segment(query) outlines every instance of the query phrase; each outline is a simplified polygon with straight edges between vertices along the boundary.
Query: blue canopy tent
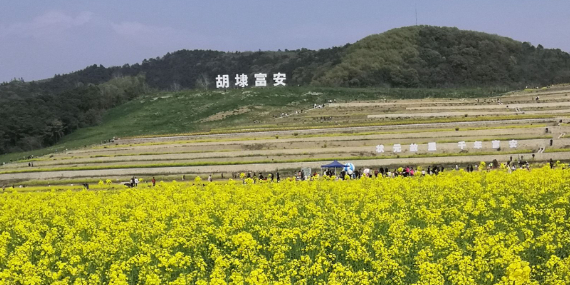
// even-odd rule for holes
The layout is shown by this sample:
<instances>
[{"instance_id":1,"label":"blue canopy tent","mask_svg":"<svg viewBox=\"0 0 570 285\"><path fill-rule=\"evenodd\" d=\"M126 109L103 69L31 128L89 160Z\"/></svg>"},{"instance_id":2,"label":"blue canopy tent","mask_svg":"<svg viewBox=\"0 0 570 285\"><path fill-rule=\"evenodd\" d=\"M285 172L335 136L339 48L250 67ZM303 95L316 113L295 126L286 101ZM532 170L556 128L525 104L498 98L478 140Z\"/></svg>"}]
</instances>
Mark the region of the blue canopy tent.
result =
<instances>
[{"instance_id":1,"label":"blue canopy tent","mask_svg":"<svg viewBox=\"0 0 570 285\"><path fill-rule=\"evenodd\" d=\"M336 160L332 161L334 162L325 165L321 165L321 168L334 168L335 170L335 176L336 174L336 169L339 168L344 168L345 166L344 164L340 163Z\"/></svg>"}]
</instances>

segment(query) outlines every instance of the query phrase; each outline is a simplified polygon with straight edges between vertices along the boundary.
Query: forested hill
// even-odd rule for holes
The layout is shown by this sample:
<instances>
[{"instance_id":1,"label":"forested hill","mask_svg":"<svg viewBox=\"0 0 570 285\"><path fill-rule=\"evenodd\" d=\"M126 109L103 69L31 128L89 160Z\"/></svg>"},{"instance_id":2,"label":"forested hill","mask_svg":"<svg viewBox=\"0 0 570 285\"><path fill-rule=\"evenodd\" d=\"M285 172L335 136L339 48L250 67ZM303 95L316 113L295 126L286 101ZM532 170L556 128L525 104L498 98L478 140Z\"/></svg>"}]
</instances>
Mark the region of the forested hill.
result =
<instances>
[{"instance_id":1,"label":"forested hill","mask_svg":"<svg viewBox=\"0 0 570 285\"><path fill-rule=\"evenodd\" d=\"M494 86L498 85L515 87L540 86L570 81L570 55L558 49L546 49L539 45L535 47L527 42L520 42L504 37L478 32L460 30L456 28L425 26L415 26L396 29L380 34L369 36L347 48L341 62L321 76L317 76L313 82L318 85L337 86L378 86L407 87Z\"/></svg>"},{"instance_id":2,"label":"forested hill","mask_svg":"<svg viewBox=\"0 0 570 285\"><path fill-rule=\"evenodd\" d=\"M101 84L76 84L76 87L66 90L56 91L36 83L27 83L15 81L0 86L0 154L31 150L53 145L66 135L71 133L80 128L96 125L100 123L105 111L129 101L146 92L147 88L143 76L116 78Z\"/></svg>"},{"instance_id":3,"label":"forested hill","mask_svg":"<svg viewBox=\"0 0 570 285\"><path fill-rule=\"evenodd\" d=\"M529 43L516 41L509 38L479 32L460 30L456 28L425 26L413 26L390 30L384 33L369 36L353 44L314 51L306 49L278 51L224 52L206 50L180 50L157 58L145 59L140 63L107 68L100 65L94 65L79 71L32 83L31 91L37 93L57 93L88 84L101 84L115 77L145 75L147 84L151 87L162 90L214 87L216 74L249 74L250 87L254 82L253 73L287 73L287 84L296 85L378 87L464 87L508 86L518 88L526 86L542 86L570 81L570 55L558 49L546 49L539 45L535 47ZM0 93L5 90L0 85Z\"/></svg>"},{"instance_id":4,"label":"forested hill","mask_svg":"<svg viewBox=\"0 0 570 285\"><path fill-rule=\"evenodd\" d=\"M353 44L318 50L301 49L297 50L241 52L225 52L206 50L181 50L135 64L112 67L93 65L79 71L35 82L25 82L17 80L0 85L0 154L48 146L58 141L61 137L81 127L94 125L99 122L104 111L136 97L138 92L151 89L172 91L195 88L215 88L215 75L224 74L234 75L244 73L249 75L249 86L254 85L254 73L286 73L288 86L395 87L426 88L497 87L520 88L570 82L570 54L557 49L547 49L499 36L453 28L426 26L414 26L395 29L367 37Z\"/></svg>"}]
</instances>

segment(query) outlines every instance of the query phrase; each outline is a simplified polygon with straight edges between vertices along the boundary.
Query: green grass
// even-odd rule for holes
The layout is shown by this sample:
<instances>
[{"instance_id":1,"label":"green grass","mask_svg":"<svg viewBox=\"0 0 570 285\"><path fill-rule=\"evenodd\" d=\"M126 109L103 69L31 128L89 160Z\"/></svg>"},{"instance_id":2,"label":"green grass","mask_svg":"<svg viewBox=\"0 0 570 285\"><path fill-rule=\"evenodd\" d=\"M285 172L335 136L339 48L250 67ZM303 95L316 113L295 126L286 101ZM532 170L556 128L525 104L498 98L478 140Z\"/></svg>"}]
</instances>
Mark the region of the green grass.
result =
<instances>
[{"instance_id":1,"label":"green grass","mask_svg":"<svg viewBox=\"0 0 570 285\"><path fill-rule=\"evenodd\" d=\"M542 136L538 136L518 137L501 137L485 138L465 140L463 141L468 142L482 141L484 142L489 141L498 140L502 142L507 142L514 139L514 140L519 141L525 140L544 139L549 139L553 137L550 135L544 135ZM440 141L435 141L438 143L456 143L460 140L442 140ZM421 142L424 143L428 143L426 142Z\"/></svg>"},{"instance_id":2,"label":"green grass","mask_svg":"<svg viewBox=\"0 0 570 285\"><path fill-rule=\"evenodd\" d=\"M570 148L565 148L553 149L547 148L543 151L546 153L550 153L565 152L570 152Z\"/></svg>"},{"instance_id":3,"label":"green grass","mask_svg":"<svg viewBox=\"0 0 570 285\"><path fill-rule=\"evenodd\" d=\"M39 150L4 155L0 156L0 163L24 159L30 155L39 156L59 151L93 145L114 137L131 137L145 135L155 135L200 132L210 133L210 130L228 128L234 129L253 124L254 120L270 118L283 112L310 108L314 103L321 104L333 99L339 102L349 102L361 100L374 100L383 98L398 99L486 97L500 95L499 89L412 89L380 88L330 88L308 87L288 87L284 88L263 88L231 89L224 93L217 90L200 91L164 92L144 96L110 110L105 115L101 124L97 126L81 129L63 138L57 145ZM228 116L222 120L202 123L201 120L217 113L258 105L259 108L247 113ZM312 95L316 92L321 95Z\"/></svg>"},{"instance_id":4,"label":"green grass","mask_svg":"<svg viewBox=\"0 0 570 285\"><path fill-rule=\"evenodd\" d=\"M29 162L52 161L62 161L78 159L97 158L121 157L130 156L140 156L157 155L180 154L200 153L213 152L231 152L236 150L226 149L220 150L205 150L193 151L171 152L156 152L148 153L150 152L128 154L130 153L119 154L105 155L93 155L81 156L63 157L53 158L45 157L29 159L17 161L22 163L25 162Z\"/></svg>"}]
</instances>

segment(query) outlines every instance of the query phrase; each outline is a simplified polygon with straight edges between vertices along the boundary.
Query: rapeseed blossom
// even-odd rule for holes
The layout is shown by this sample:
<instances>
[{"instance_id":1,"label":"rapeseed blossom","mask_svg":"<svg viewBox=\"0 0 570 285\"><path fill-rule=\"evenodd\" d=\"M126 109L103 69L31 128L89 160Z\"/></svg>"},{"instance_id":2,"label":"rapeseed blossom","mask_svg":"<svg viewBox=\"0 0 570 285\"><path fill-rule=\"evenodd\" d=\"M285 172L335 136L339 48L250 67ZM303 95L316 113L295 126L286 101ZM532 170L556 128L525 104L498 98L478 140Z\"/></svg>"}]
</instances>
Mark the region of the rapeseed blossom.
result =
<instances>
[{"instance_id":1,"label":"rapeseed blossom","mask_svg":"<svg viewBox=\"0 0 570 285\"><path fill-rule=\"evenodd\" d=\"M15 188L0 195L0 284L512 284L570 284L570 170L544 168L532 170L477 172L449 171L436 176L384 178L366 178L344 181L325 178L312 181L285 180L275 184L246 179L245 183L160 183L155 187L141 187L137 189L18 193Z\"/></svg>"}]
</instances>

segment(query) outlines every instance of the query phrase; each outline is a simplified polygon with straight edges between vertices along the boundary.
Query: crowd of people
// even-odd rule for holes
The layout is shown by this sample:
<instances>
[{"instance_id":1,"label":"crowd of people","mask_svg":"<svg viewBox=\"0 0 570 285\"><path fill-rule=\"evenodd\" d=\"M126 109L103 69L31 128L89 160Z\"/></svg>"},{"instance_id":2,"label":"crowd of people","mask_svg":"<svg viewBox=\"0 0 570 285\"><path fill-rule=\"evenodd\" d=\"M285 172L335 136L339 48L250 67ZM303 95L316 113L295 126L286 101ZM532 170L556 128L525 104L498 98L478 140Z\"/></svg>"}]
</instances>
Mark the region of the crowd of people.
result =
<instances>
[{"instance_id":1,"label":"crowd of people","mask_svg":"<svg viewBox=\"0 0 570 285\"><path fill-rule=\"evenodd\" d=\"M123 183L124 185L132 188L133 187L137 187L140 181L138 180L140 179L134 176L133 176L129 182ZM156 186L156 180L154 176L153 176L150 182L151 182L153 187Z\"/></svg>"},{"instance_id":2,"label":"crowd of people","mask_svg":"<svg viewBox=\"0 0 570 285\"><path fill-rule=\"evenodd\" d=\"M353 179L359 179L364 176L367 177L400 177L398 176L406 177L432 175L437 175L445 170L445 167L441 165L434 165L426 167L427 169L420 167L415 168L410 166L398 167L393 170L388 169L388 167L381 167L374 169L357 169L353 171L348 171L344 170L337 172L333 169L325 169L323 172L323 176L331 177L336 176L340 180L348 178ZM511 159L502 165L510 172L520 169L530 170L530 166L529 162L522 159L522 157L519 157L518 161L513 160L513 156L509 158ZM480 164L471 164L464 166L464 170L468 172L480 171L489 171L500 168L501 165L496 159L485 165L486 169L480 169ZM304 177L301 171L297 176L297 180L307 180L307 177ZM549 164L550 168L555 168L555 163L551 158ZM456 164L454 170L460 170L460 166ZM312 176L315 177L319 175L315 172Z\"/></svg>"},{"instance_id":3,"label":"crowd of people","mask_svg":"<svg viewBox=\"0 0 570 285\"><path fill-rule=\"evenodd\" d=\"M322 175L329 177L336 177L340 180L349 179L359 179L363 177L368 177L372 178L379 177L407 177L431 175L437 175L447 169L442 165L431 165L426 168L419 166L415 168L411 166L397 167L391 170L387 167L381 167L370 169L356 169L353 171L348 171L344 170L338 171L332 168L327 168L323 170ZM244 180L250 178L256 180L263 180L277 182L281 181L279 171L274 174L270 173L265 176L261 173L251 172L246 172L241 178L239 173L232 173L233 179L240 179ZM480 169L480 164L472 164L464 165L462 169L467 172L482 171L489 171L502 167L496 159L486 164L484 169ZM512 157L504 165L510 173L511 172L520 169L530 170L530 166L529 162L522 160L520 156L518 161L514 161ZM300 181L311 180L321 175L317 172L307 173L302 169L295 173L294 179ZM448 170L460 170L460 166L455 164L455 167L448 168ZM555 165L552 158L549 163L550 167L554 168ZM212 182L211 174L207 181Z\"/></svg>"},{"instance_id":4,"label":"crowd of people","mask_svg":"<svg viewBox=\"0 0 570 285\"><path fill-rule=\"evenodd\" d=\"M380 167L373 170L371 169L359 169L352 171L341 170L338 176L340 180L346 178L355 179L359 179L364 176L367 177L396 177L400 176L407 177L422 175L420 176L431 175L436 175L445 170L444 166L432 165L434 166L430 166L426 169L419 167L416 168L408 166L395 168L393 171L389 170L388 167ZM329 169L324 171L323 175L331 177L335 176L335 172ZM474 167L470 165L465 169L468 171L473 171Z\"/></svg>"},{"instance_id":5,"label":"crowd of people","mask_svg":"<svg viewBox=\"0 0 570 285\"><path fill-rule=\"evenodd\" d=\"M264 176L260 171L259 173L248 171L250 172L244 173L232 173L232 178L235 179L244 179L242 180L249 179L260 180L278 182L281 180L281 176L278 170L274 173L268 173ZM211 174L209 177L209 182L211 182Z\"/></svg>"},{"instance_id":6,"label":"crowd of people","mask_svg":"<svg viewBox=\"0 0 570 285\"><path fill-rule=\"evenodd\" d=\"M398 167L391 170L387 167L381 167L373 169L357 169L351 172L343 170L338 172L330 168L324 170L322 176L335 177L340 180L351 179L359 179L363 177L368 177L372 178L381 177L391 178L398 177L407 177L433 175L437 175L446 170L443 165L432 165L425 168L419 166L415 168L410 166ZM232 178L236 180L240 179L244 181L247 179L252 179L255 181L262 181L281 182L281 176L279 172L263 174L250 171L246 173L232 173ZM509 172L519 169L523 169L530 170L530 164L519 157L518 161L514 161L512 157L504 164ZM497 160L494 160L486 165L486 169L480 169L480 164L472 164L466 165L463 169L468 172L481 171L489 171L501 167ZM311 180L320 176L317 172L309 173L301 170L296 172L294 179L300 181ZM130 181L124 184L127 186L136 187L140 180L136 177L132 177ZM548 165L552 168L556 167L554 161L551 158ZM210 174L207 179L208 182L213 182L213 176ZM156 185L155 177L152 177L152 186ZM459 164L455 166L452 170L460 170ZM182 180L185 180L185 175L183 175Z\"/></svg>"}]
</instances>

